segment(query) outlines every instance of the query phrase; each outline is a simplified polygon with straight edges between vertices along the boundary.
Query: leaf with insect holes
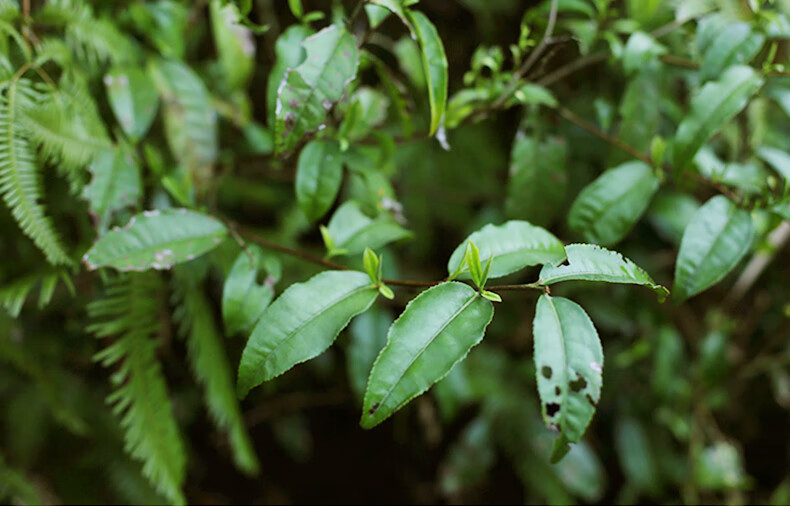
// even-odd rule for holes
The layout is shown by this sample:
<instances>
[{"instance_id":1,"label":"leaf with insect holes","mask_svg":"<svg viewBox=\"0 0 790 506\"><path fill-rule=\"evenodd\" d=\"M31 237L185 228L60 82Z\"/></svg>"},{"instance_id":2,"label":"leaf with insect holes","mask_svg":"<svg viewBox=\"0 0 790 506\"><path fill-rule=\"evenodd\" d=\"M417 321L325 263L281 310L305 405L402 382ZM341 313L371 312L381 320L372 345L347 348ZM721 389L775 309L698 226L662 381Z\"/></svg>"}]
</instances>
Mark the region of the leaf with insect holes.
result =
<instances>
[{"instance_id":1,"label":"leaf with insect holes","mask_svg":"<svg viewBox=\"0 0 790 506\"><path fill-rule=\"evenodd\" d=\"M483 339L484 333L493 316L493 305L468 285L455 282L446 282L426 290L409 303L404 311L389 330L387 344L377 358L370 375L363 405L361 427L368 429L374 427L447 375L455 364L463 360L471 349Z\"/></svg>"},{"instance_id":2,"label":"leaf with insect holes","mask_svg":"<svg viewBox=\"0 0 790 506\"><path fill-rule=\"evenodd\" d=\"M568 263L563 265L545 265L540 273L538 283L542 285L549 285L560 282L572 280L600 281L611 283L638 284L651 288L662 302L670 292L666 288L655 283L646 272L630 260L618 253L592 244L572 244L565 247Z\"/></svg>"},{"instance_id":3,"label":"leaf with insect holes","mask_svg":"<svg viewBox=\"0 0 790 506\"><path fill-rule=\"evenodd\" d=\"M599 399L602 383L603 351L597 332L586 312L577 304L567 299L543 294L538 300L533 325L534 353L538 390L541 401L543 418L546 425L560 432L560 441L578 442L592 419ZM565 450L561 448L554 455L561 454Z\"/></svg>"},{"instance_id":4,"label":"leaf with insect holes","mask_svg":"<svg viewBox=\"0 0 790 506\"><path fill-rule=\"evenodd\" d=\"M222 303L222 315L227 335L250 331L257 322L274 297L274 285L280 280L282 268L279 260L276 256L265 252L255 245L248 245L246 251L240 252L233 265L224 283Z\"/></svg>"},{"instance_id":5,"label":"leaf with insect holes","mask_svg":"<svg viewBox=\"0 0 790 506\"><path fill-rule=\"evenodd\" d=\"M640 161L630 161L605 172L581 191L571 207L568 217L568 221L571 228L582 233L587 240L605 246L615 244L623 238L640 218L650 203L653 196L659 188L659 180L648 165Z\"/></svg>"},{"instance_id":6,"label":"leaf with insect holes","mask_svg":"<svg viewBox=\"0 0 790 506\"><path fill-rule=\"evenodd\" d=\"M275 154L280 155L291 151L305 135L319 129L325 124L328 112L342 97L348 85L356 76L359 63L359 53L354 36L340 26L332 25L302 41L307 56L299 66L288 70L279 87L276 109L275 136Z\"/></svg>"},{"instance_id":7,"label":"leaf with insect holes","mask_svg":"<svg viewBox=\"0 0 790 506\"><path fill-rule=\"evenodd\" d=\"M543 228L532 225L525 221L512 220L498 226L491 224L472 234L460 245L455 249L448 263L448 272L452 273L461 265L468 243L473 242L479 249L480 261L484 263L493 257L493 263L489 275L492 280L517 271L529 266L550 263L558 263L565 259L565 252L562 242ZM469 279L468 265L461 273L459 277Z\"/></svg>"},{"instance_id":8,"label":"leaf with insect holes","mask_svg":"<svg viewBox=\"0 0 790 506\"><path fill-rule=\"evenodd\" d=\"M282 374L294 366L317 356L328 348L353 317L367 310L376 299L378 292L365 273L350 271L328 271L316 275L306 282L292 285L264 311L252 333L242 355L238 373L238 392L241 397L260 384Z\"/></svg>"},{"instance_id":9,"label":"leaf with insect holes","mask_svg":"<svg viewBox=\"0 0 790 506\"><path fill-rule=\"evenodd\" d=\"M732 270L751 248L754 231L754 227L751 216L748 211L739 208L724 196L719 195L712 198L696 211L683 234L675 270L675 283L673 291L673 300L680 302L704 290L717 283Z\"/></svg>"},{"instance_id":10,"label":"leaf with insect holes","mask_svg":"<svg viewBox=\"0 0 790 506\"><path fill-rule=\"evenodd\" d=\"M227 229L220 221L208 215L185 209L145 211L133 217L125 227L114 229L98 239L84 256L83 261L91 271L101 267L111 267L123 271L142 271L150 269L168 269L176 264L190 260L207 252L220 244L227 234Z\"/></svg>"}]
</instances>

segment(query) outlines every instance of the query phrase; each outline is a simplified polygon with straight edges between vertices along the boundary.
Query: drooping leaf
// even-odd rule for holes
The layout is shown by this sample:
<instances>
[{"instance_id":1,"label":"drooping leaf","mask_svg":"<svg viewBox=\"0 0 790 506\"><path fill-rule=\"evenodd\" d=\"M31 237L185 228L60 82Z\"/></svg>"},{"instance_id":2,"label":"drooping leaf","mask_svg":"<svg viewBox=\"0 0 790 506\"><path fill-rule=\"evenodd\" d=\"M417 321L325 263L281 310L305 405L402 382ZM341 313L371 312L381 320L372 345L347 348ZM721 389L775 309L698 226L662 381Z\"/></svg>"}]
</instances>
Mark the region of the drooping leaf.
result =
<instances>
[{"instance_id":1,"label":"drooping leaf","mask_svg":"<svg viewBox=\"0 0 790 506\"><path fill-rule=\"evenodd\" d=\"M257 474L260 466L247 430L235 392L233 373L222 339L215 322L211 305L197 282L199 278L189 270L179 270L187 265L175 270L174 298L177 306L173 316L179 324L179 332L186 339L189 355L194 373L205 389L205 401L212 416L219 427L227 432L234 459L238 468L250 475Z\"/></svg>"},{"instance_id":2,"label":"drooping leaf","mask_svg":"<svg viewBox=\"0 0 790 506\"><path fill-rule=\"evenodd\" d=\"M750 249L754 232L751 216L747 211L739 208L724 196L719 195L712 198L696 211L684 233L676 263L673 299L679 303L717 283L732 270Z\"/></svg>"},{"instance_id":3,"label":"drooping leaf","mask_svg":"<svg viewBox=\"0 0 790 506\"><path fill-rule=\"evenodd\" d=\"M378 292L365 273L347 271L328 271L317 275L306 282L292 285L264 311L252 333L242 355L238 375L238 393L242 398L252 388L281 374L298 364L317 356L328 348L353 317L367 310L375 300Z\"/></svg>"},{"instance_id":4,"label":"drooping leaf","mask_svg":"<svg viewBox=\"0 0 790 506\"><path fill-rule=\"evenodd\" d=\"M274 297L274 286L281 277L281 265L277 257L262 251L258 246L249 245L246 250L239 253L224 283L222 303L222 311L226 334L230 335L251 330L257 322Z\"/></svg>"},{"instance_id":5,"label":"drooping leaf","mask_svg":"<svg viewBox=\"0 0 790 506\"><path fill-rule=\"evenodd\" d=\"M405 229L389 216L381 215L376 218L371 218L364 213L356 201L348 201L338 208L332 217L328 225L328 230L337 250L344 250L345 254L351 255L362 253L367 247L375 250L392 242L411 237L412 233Z\"/></svg>"},{"instance_id":6,"label":"drooping leaf","mask_svg":"<svg viewBox=\"0 0 790 506\"><path fill-rule=\"evenodd\" d=\"M610 246L620 241L641 217L659 186L659 181L650 166L640 161L631 161L607 171L582 190L574 202L569 212L568 221L571 228L583 234L586 240L605 246Z\"/></svg>"},{"instance_id":7,"label":"drooping leaf","mask_svg":"<svg viewBox=\"0 0 790 506\"><path fill-rule=\"evenodd\" d=\"M454 365L465 358L469 351L482 340L485 330L493 316L493 304L467 285L455 282L448 282L430 288L411 301L401 315L393 324L388 334L388 342L377 358L370 375L363 405L361 427L368 429L379 424L412 399L425 391L448 374Z\"/></svg>"},{"instance_id":8,"label":"drooping leaf","mask_svg":"<svg viewBox=\"0 0 790 506\"><path fill-rule=\"evenodd\" d=\"M479 248L481 264L486 264L493 256L493 261L489 275L490 279L498 278L522 269L527 266L561 262L565 257L565 251L562 242L543 228L534 226L527 222L513 220L499 226L489 224L471 235L460 245L455 249L448 263L448 272L452 273L460 266L468 243L473 243ZM466 275L461 277L468 277L468 269L464 269Z\"/></svg>"},{"instance_id":9,"label":"drooping leaf","mask_svg":"<svg viewBox=\"0 0 790 506\"><path fill-rule=\"evenodd\" d=\"M697 152L709 138L746 106L750 97L762 86L763 80L752 68L744 66L735 66L728 69L719 80L707 83L692 100L690 111L678 127L673 146L673 165L678 169L682 169L689 164Z\"/></svg>"},{"instance_id":10,"label":"drooping leaf","mask_svg":"<svg viewBox=\"0 0 790 506\"><path fill-rule=\"evenodd\" d=\"M275 128L275 151L278 155L291 151L305 135L319 129L325 124L327 112L341 99L347 86L356 76L359 60L359 55L354 36L338 25L332 25L305 39L302 44L306 52L306 57L300 65L287 71L278 91Z\"/></svg>"},{"instance_id":11,"label":"drooping leaf","mask_svg":"<svg viewBox=\"0 0 790 506\"><path fill-rule=\"evenodd\" d=\"M297 165L297 171L295 184L297 200L302 210L310 221L317 221L331 208L336 198L341 186L343 172L342 156L338 143L333 141L315 140L307 144L300 153Z\"/></svg>"},{"instance_id":12,"label":"drooping leaf","mask_svg":"<svg viewBox=\"0 0 790 506\"><path fill-rule=\"evenodd\" d=\"M729 25L720 30L713 41L707 47L700 70L702 80L717 79L725 69L733 65L747 65L760 50L765 40L764 35L756 31L746 22L737 22Z\"/></svg>"},{"instance_id":13,"label":"drooping leaf","mask_svg":"<svg viewBox=\"0 0 790 506\"><path fill-rule=\"evenodd\" d=\"M424 14L418 11L407 11L406 16L413 28L413 32L420 46L423 70L427 83L431 113L429 135L435 135L442 123L447 101L448 89L448 64L443 44L436 28Z\"/></svg>"},{"instance_id":14,"label":"drooping leaf","mask_svg":"<svg viewBox=\"0 0 790 506\"><path fill-rule=\"evenodd\" d=\"M560 432L560 441L578 442L584 433L592 418L599 400L602 383L603 351L597 332L590 318L579 305L567 299L543 294L538 300L533 324L534 356L538 388L544 422L550 427Z\"/></svg>"},{"instance_id":15,"label":"drooping leaf","mask_svg":"<svg viewBox=\"0 0 790 506\"><path fill-rule=\"evenodd\" d=\"M105 75L104 80L110 105L118 122L126 134L134 142L141 140L147 132L156 115L159 104L159 96L153 82L146 72L137 67L115 67Z\"/></svg>"},{"instance_id":16,"label":"drooping leaf","mask_svg":"<svg viewBox=\"0 0 790 506\"><path fill-rule=\"evenodd\" d=\"M531 136L518 135L513 145L505 206L508 217L525 220L537 225L545 225L551 222L557 214L565 199L568 184L567 167L567 144L560 139L554 138L541 142Z\"/></svg>"},{"instance_id":17,"label":"drooping leaf","mask_svg":"<svg viewBox=\"0 0 790 506\"><path fill-rule=\"evenodd\" d=\"M212 31L219 58L228 86L233 90L245 88L254 70L255 44L252 31L240 23L241 15L237 6L232 2L223 2L219 0L212 0L210 7Z\"/></svg>"},{"instance_id":18,"label":"drooping leaf","mask_svg":"<svg viewBox=\"0 0 790 506\"><path fill-rule=\"evenodd\" d=\"M176 264L190 260L216 247L226 236L227 230L221 222L210 216L185 209L171 209L162 211L156 210L146 211L133 217L125 227L114 229L98 239L82 259L91 271L100 267L111 267L123 271L141 271L151 269L168 269Z\"/></svg>"},{"instance_id":19,"label":"drooping leaf","mask_svg":"<svg viewBox=\"0 0 790 506\"><path fill-rule=\"evenodd\" d=\"M540 273L538 282L542 285L549 285L564 281L575 280L598 281L613 283L636 284L651 288L662 301L669 293L668 289L655 283L647 273L631 261L620 254L592 244L572 244L565 247L568 263L561 265L545 265Z\"/></svg>"},{"instance_id":20,"label":"drooping leaf","mask_svg":"<svg viewBox=\"0 0 790 506\"><path fill-rule=\"evenodd\" d=\"M104 233L109 225L113 212L127 207L136 206L142 193L142 185L139 165L133 152L120 146L110 150L106 150L95 157L88 168L92 176L90 183L85 186L83 196L89 203L91 212L94 216L100 233Z\"/></svg>"},{"instance_id":21,"label":"drooping leaf","mask_svg":"<svg viewBox=\"0 0 790 506\"><path fill-rule=\"evenodd\" d=\"M786 184L790 184L790 154L783 150L768 146L761 146L756 150L756 154L773 168L786 182Z\"/></svg>"},{"instance_id":22,"label":"drooping leaf","mask_svg":"<svg viewBox=\"0 0 790 506\"><path fill-rule=\"evenodd\" d=\"M171 150L176 159L191 176L192 180L200 186L206 185L218 153L217 117L209 93L200 77L187 64L173 60L159 60L150 66L150 71L162 98L166 137Z\"/></svg>"}]
</instances>

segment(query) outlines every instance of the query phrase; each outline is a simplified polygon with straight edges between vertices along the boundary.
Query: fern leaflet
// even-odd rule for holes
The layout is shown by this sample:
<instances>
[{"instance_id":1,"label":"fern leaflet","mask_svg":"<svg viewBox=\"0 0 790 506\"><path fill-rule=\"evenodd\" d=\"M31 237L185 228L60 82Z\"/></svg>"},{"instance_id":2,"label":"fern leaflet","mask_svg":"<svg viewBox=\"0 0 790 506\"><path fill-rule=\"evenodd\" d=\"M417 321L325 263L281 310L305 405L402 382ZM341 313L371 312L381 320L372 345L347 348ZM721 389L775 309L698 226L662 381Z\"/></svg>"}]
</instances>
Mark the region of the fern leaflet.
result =
<instances>
[{"instance_id":1,"label":"fern leaflet","mask_svg":"<svg viewBox=\"0 0 790 506\"><path fill-rule=\"evenodd\" d=\"M18 126L18 102L24 99L17 88L23 86L22 82L13 81L9 85L5 96L0 99L0 192L22 230L44 253L48 261L53 264L64 264L69 265L73 263L65 251L50 219L45 213L44 207L40 204L41 192L41 184L34 159L34 154L29 142L22 134Z\"/></svg>"},{"instance_id":2,"label":"fern leaflet","mask_svg":"<svg viewBox=\"0 0 790 506\"><path fill-rule=\"evenodd\" d=\"M125 431L126 449L133 457L143 462L143 473L162 494L174 503L181 504L185 502L181 487L185 477L186 456L177 424L172 409L161 367L156 357L157 341L151 337L156 334L161 306L156 294L161 291L161 279L154 273L125 274L108 282L105 298L92 302L88 307L89 316L95 321L88 330L100 338L118 336L114 342L94 357L105 366L118 365L110 380L116 390L107 400L114 405L114 412L121 417L121 425Z\"/></svg>"}]
</instances>

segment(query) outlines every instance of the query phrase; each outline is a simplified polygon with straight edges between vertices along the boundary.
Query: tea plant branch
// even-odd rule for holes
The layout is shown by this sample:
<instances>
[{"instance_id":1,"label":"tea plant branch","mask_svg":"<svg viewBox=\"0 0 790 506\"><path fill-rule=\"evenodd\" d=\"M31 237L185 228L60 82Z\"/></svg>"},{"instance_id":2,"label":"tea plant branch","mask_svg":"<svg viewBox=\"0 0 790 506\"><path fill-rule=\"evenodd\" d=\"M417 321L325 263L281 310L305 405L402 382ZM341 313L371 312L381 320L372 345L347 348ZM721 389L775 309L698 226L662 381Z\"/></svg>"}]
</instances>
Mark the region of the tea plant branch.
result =
<instances>
[{"instance_id":1,"label":"tea plant branch","mask_svg":"<svg viewBox=\"0 0 790 506\"><path fill-rule=\"evenodd\" d=\"M651 166L655 166L655 162L648 154L637 149L608 134L594 125L588 122L564 107L561 106L557 108L558 114L568 121L583 129L602 140L619 149L639 160ZM694 180L702 184L708 185L734 202L739 205L743 204L742 199L728 187L724 185L706 178L698 173L692 172L686 172L685 175ZM673 174L673 168L666 163L662 168Z\"/></svg>"},{"instance_id":2,"label":"tea plant branch","mask_svg":"<svg viewBox=\"0 0 790 506\"><path fill-rule=\"evenodd\" d=\"M503 92L495 102L491 105L491 109L500 109L515 91L522 79L534 65L551 42L551 37L554 31L556 23L559 0L552 0L548 23L542 39L522 65L514 74Z\"/></svg>"},{"instance_id":3,"label":"tea plant branch","mask_svg":"<svg viewBox=\"0 0 790 506\"><path fill-rule=\"evenodd\" d=\"M324 267L335 270L352 270L351 268L305 252L267 240L251 229L238 224L230 220L224 219L234 237L245 236L250 241L270 250L275 251ZM429 288L443 283L448 280L430 281L402 280L383 278L382 282L388 285L410 288ZM535 290L544 291L544 286L533 283L514 285L503 285L487 287L488 291L514 291Z\"/></svg>"}]
</instances>

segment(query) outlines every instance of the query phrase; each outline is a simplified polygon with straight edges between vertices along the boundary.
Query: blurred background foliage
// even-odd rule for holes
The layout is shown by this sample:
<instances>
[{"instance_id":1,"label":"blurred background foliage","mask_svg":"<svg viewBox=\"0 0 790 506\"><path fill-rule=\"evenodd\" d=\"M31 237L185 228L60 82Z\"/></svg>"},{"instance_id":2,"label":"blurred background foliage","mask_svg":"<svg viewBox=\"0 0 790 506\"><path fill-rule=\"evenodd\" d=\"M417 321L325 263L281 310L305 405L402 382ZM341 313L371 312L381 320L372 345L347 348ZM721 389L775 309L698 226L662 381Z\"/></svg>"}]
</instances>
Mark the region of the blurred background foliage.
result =
<instances>
[{"instance_id":1,"label":"blurred background foliage","mask_svg":"<svg viewBox=\"0 0 790 506\"><path fill-rule=\"evenodd\" d=\"M790 339L787 254L769 235L781 219L755 210L758 238L751 259L763 254L770 263L749 282L738 268L719 285L680 305L658 304L648 290L568 284L552 291L579 301L597 325L606 354L603 396L588 434L559 465L548 464L552 436L540 420L532 353L533 293L509 292L482 344L440 384L379 428L364 432L358 425L361 396L371 363L386 340L386 330L413 293L399 288L393 302L360 315L327 353L254 391L242 404L243 418L260 461L260 473L250 477L235 469L227 438L206 413L164 294L157 351L189 460L184 492L190 503L574 503L790 503ZM425 280L443 279L449 253L470 233L489 223L518 217L546 227L568 244L583 238L567 224L568 209L579 191L606 169L629 159L625 154L549 109L527 104L461 121L446 132L449 151L424 134L430 121L424 78L414 43L392 15L368 39L370 50L406 90L404 114L379 90L381 74L374 63L360 69L360 86L335 115L340 120L356 113L369 123L346 130L352 153L338 203L354 198L371 213L386 209L414 233L412 238L384 249L386 277ZM55 267L42 274L43 256L18 230L10 211L0 208L0 299L8 310L0 313L0 497L15 503L162 503L140 472L141 466L124 452L123 431L106 403L111 372L92 359L103 345L88 332L87 303L97 297L97 276L83 272L63 276ZM186 62L203 82L219 119L217 153L201 177L186 182L168 150L168 129L195 119L154 120L145 142L135 147L144 167L141 192L146 203L196 199L270 241L323 255L321 234L302 213L294 197L295 157L283 160L272 157L272 75L285 72L282 40L355 10L356 2L303 0L304 13L324 12L324 18L297 20L287 1L254 0L250 17L254 62L249 69L226 68L212 28L208 1L88 1L97 17L146 52ZM548 87L562 106L637 149L647 152L655 135L671 137L706 69L699 70L705 13L715 12L728 22L745 21L771 40L752 62L787 62L790 1L561 0L555 40L527 78ZM448 55L451 97L461 89L497 90L512 77L512 44L538 42L546 26L550 3L515 0L421 0L418 7L435 23ZM752 155L763 144L790 151L789 82L779 67L762 93L714 139L709 156L751 166L713 175L743 195L768 181L767 168ZM681 234L694 211L717 191L709 186L683 181L662 188L646 214L617 248L669 287ZM44 176L47 209L67 243L88 245L94 234L85 201L72 197L68 176L49 163ZM109 130L114 130L105 74L117 41L107 36L107 55L83 64L89 89ZM240 250L231 240L210 254L215 271L200 285L218 322L223 280ZM660 41L666 56L628 70L626 42L634 31L650 32L668 26ZM51 25L37 16L49 1L23 2L33 20L24 36L51 34L79 47L82 27ZM277 292L322 270L293 256L276 254L283 265ZM37 281L55 289L43 310L28 290ZM232 365L236 364L245 342L237 335L223 341ZM189 79L178 79L174 102L189 96ZM132 214L120 209L105 225L124 224ZM363 14L352 23L358 34L368 26ZM513 276L513 282L535 278L536 269ZM358 269L362 261L356 256L341 260Z\"/></svg>"}]
</instances>

